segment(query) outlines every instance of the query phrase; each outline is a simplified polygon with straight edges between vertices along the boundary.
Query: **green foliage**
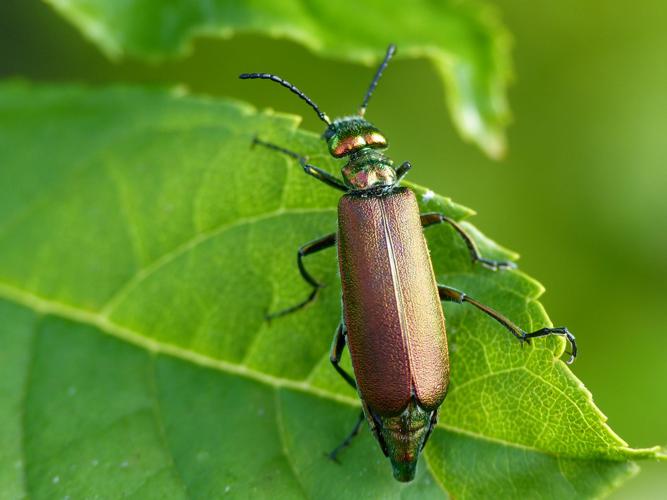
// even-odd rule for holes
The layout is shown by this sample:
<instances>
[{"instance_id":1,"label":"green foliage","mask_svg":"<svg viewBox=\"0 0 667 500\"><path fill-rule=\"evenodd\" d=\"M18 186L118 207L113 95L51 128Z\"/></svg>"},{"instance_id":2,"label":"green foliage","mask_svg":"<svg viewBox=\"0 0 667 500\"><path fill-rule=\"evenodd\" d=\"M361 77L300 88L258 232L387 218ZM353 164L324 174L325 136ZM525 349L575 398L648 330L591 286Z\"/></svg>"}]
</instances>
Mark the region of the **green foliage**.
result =
<instances>
[{"instance_id":1,"label":"green foliage","mask_svg":"<svg viewBox=\"0 0 667 500\"><path fill-rule=\"evenodd\" d=\"M369 64L380 59L390 41L399 45L399 56L428 57L436 67L446 87L448 103L456 125L464 137L475 142L493 157L502 156L505 147L504 129L509 119L506 90L511 71L509 59L509 36L490 7L479 2L462 2L454 0L435 2L423 0L406 4L397 0L373 0L360 4L352 0L295 0L243 2L230 2L223 0L142 0L127 2L112 0L46 0L111 57L129 56L154 60L187 52L196 36L229 37L236 33L258 33L293 40L324 56Z\"/></svg>"},{"instance_id":2,"label":"green foliage","mask_svg":"<svg viewBox=\"0 0 667 500\"><path fill-rule=\"evenodd\" d=\"M309 154L314 164L337 170L317 136L297 130L297 118L257 112L244 104L122 88L95 91L74 87L31 88L17 83L0 88L0 345L0 491L9 497L60 498L66 497L207 498L219 497L428 498L528 497L574 498L601 495L635 471L634 459L656 457L658 450L632 450L606 426L589 393L560 360L563 339L538 340L524 347L490 319L456 304L446 304L453 379L440 422L422 458L417 479L406 486L393 481L388 463L366 429L345 455L342 467L323 456L346 435L358 411L357 398L328 365L328 347L341 313L335 250L311 257L308 268L328 285L316 305L267 325L264 314L295 303L308 292L295 267L295 249L304 242L335 229L337 193L306 176L286 158L249 145L254 134ZM457 287L502 311L530 330L550 323L537 300L542 286L519 271L493 272L471 264L464 244L445 226L426 230L438 280ZM424 190L416 187L424 210L440 210L460 220L472 212L440 196L423 198ZM483 253L494 258L513 256L475 231Z\"/></svg>"}]
</instances>

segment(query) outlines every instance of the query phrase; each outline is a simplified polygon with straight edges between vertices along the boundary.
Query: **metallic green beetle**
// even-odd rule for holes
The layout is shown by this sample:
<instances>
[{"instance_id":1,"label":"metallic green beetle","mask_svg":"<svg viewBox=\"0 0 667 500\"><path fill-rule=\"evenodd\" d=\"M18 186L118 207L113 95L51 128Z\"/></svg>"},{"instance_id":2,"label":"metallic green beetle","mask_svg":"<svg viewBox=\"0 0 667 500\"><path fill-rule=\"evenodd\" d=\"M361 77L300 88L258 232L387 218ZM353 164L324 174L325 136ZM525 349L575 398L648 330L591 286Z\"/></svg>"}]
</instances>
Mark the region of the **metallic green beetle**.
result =
<instances>
[{"instance_id":1,"label":"metallic green beetle","mask_svg":"<svg viewBox=\"0 0 667 500\"><path fill-rule=\"evenodd\" d=\"M565 328L543 328L528 334L502 315L458 290L436 282L422 227L447 222L463 238L473 260L494 270L514 267L513 263L483 259L471 238L455 221L440 213L420 214L414 193L398 184L412 166L407 161L395 169L392 161L380 151L389 145L383 133L364 118L368 102L395 49L391 44L384 60L377 71L357 115L331 120L311 99L290 83L272 74L256 73L239 75L243 79L269 79L289 89L312 107L327 127L323 136L333 157L348 159L342 170L342 180L309 163L305 157L281 147L255 139L256 143L290 156L298 161L306 173L343 192L338 208L338 231L304 245L297 253L298 267L303 277L312 287L310 295L299 304L274 314L273 318L297 311L314 301L322 285L304 268L304 257L337 244L342 289L343 317L334 337L330 358L334 367L348 383L358 391L363 409L352 432L330 455L335 461L340 451L349 445L365 418L385 455L389 457L395 479L405 482L414 479L419 454L427 442L437 421L439 408L445 398L449 380L449 361L444 317L440 301L467 302L492 317L521 341L553 334L565 336L571 344L573 361L577 352L574 336ZM349 346L354 373L354 378L339 365L345 345Z\"/></svg>"}]
</instances>

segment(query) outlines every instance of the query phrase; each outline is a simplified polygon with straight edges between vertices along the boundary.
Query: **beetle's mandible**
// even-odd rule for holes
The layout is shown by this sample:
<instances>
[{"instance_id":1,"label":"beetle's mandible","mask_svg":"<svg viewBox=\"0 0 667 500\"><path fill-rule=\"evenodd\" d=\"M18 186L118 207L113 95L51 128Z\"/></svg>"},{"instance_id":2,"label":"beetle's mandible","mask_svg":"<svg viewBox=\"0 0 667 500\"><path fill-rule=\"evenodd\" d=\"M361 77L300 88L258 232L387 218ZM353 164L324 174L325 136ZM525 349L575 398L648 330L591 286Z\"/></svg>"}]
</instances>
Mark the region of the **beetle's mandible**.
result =
<instances>
[{"instance_id":1,"label":"beetle's mandible","mask_svg":"<svg viewBox=\"0 0 667 500\"><path fill-rule=\"evenodd\" d=\"M343 299L343 318L335 333L330 355L333 366L359 394L362 411L352 433L329 455L335 460L342 449L348 446L365 418L384 454L389 457L395 479L406 482L414 478L419 455L437 422L439 408L446 396L449 379L449 362L445 324L441 301L471 304L494 319L521 341L554 334L566 337L571 345L571 363L577 355L575 337L565 328L544 328L527 333L501 314L458 290L436 282L422 228L435 224L447 223L461 236L473 261L495 270L515 267L513 263L490 260L481 256L472 238L453 220L441 213L420 214L414 192L398 185L411 167L408 161L395 168L393 161L382 152L389 144L382 132L364 118L369 100L396 47L390 45L356 115L331 120L311 99L293 85L276 75L263 73L241 74L240 79L268 79L284 86L311 106L327 127L323 135L333 158L348 158L342 169L342 180L313 165L303 156L281 147L256 139L255 143L287 155L298 161L305 172L328 185L344 192L338 207L338 231L308 243L297 251L298 270L313 290L305 300L285 310L272 314L273 318L297 311L315 300L322 285L305 268L304 257L337 244ZM349 346L354 376L346 372L339 364L345 345Z\"/></svg>"}]
</instances>

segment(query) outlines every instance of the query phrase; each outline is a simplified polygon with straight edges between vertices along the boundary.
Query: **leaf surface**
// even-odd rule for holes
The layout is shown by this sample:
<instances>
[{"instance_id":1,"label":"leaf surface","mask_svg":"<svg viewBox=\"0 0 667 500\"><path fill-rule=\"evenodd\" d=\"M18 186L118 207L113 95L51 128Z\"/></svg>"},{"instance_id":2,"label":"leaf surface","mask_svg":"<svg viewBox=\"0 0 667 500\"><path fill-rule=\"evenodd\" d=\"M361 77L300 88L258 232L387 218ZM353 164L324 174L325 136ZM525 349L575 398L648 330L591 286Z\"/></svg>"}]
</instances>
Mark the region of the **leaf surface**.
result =
<instances>
[{"instance_id":1,"label":"leaf surface","mask_svg":"<svg viewBox=\"0 0 667 500\"><path fill-rule=\"evenodd\" d=\"M222 0L179 0L167 2L152 0L119 1L115 0L45 0L109 56L115 58L126 56L154 60L188 53L196 36L228 38L236 33L255 33L292 40L325 57L369 64L379 61L389 43L397 43L400 56L427 57L432 61L446 88L448 104L457 128L464 137L475 142L493 157L502 156L505 146L504 129L509 120L506 92L510 75L509 36L492 7L481 2L451 0L436 2L421 0L407 4L396 0L373 0L360 4L354 1L300 0L233 2Z\"/></svg>"},{"instance_id":2,"label":"leaf surface","mask_svg":"<svg viewBox=\"0 0 667 500\"><path fill-rule=\"evenodd\" d=\"M263 498L372 498L589 497L604 494L635 471L634 459L657 457L657 450L632 450L608 428L586 389L559 359L565 344L560 338L541 339L523 347L496 323L462 305L445 304L451 350L451 387L439 423L421 461L416 481L406 485L394 482L386 459L366 428L338 466L323 455L347 435L359 410L356 394L339 379L328 363L329 345L341 313L335 249L309 257L308 269L328 285L314 305L268 325L264 314L294 304L309 292L295 268L297 246L335 229L337 193L303 174L294 163L265 149L249 147L254 134L309 155L312 162L334 172L338 167L315 135L298 130L296 117L259 113L245 104L128 88L30 87L18 83L0 86L0 399L0 491L9 498L105 497L168 498L258 497ZM471 264L464 243L446 226L426 229L438 280L466 291L531 330L550 323L537 299L542 287L520 271L494 272ZM472 211L414 185L424 211L441 211L461 221ZM481 250L492 258L515 256L474 230Z\"/></svg>"}]
</instances>

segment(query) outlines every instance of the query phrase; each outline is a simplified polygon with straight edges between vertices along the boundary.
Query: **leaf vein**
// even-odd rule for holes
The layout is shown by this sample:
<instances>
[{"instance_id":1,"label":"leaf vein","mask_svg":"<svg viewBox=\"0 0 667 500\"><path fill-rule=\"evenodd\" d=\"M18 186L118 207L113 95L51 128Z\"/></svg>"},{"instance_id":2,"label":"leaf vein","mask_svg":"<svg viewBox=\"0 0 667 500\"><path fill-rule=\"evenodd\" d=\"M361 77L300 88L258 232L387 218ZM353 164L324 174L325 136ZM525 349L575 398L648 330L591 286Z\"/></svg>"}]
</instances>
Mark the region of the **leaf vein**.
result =
<instances>
[{"instance_id":1,"label":"leaf vein","mask_svg":"<svg viewBox=\"0 0 667 500\"><path fill-rule=\"evenodd\" d=\"M148 385L150 396L153 400L151 412L161 444L169 461L169 466L175 473L181 486L185 496L189 497L187 485L177 465L166 435L166 431L162 415L162 409L159 397L159 391L156 378L156 356L149 353L148 370Z\"/></svg>"},{"instance_id":2,"label":"leaf vein","mask_svg":"<svg viewBox=\"0 0 667 500\"><path fill-rule=\"evenodd\" d=\"M208 231L198 233L184 242L140 269L123 284L101 308L100 315L104 317L111 316L116 307L138 286L157 271L177 258L205 242L233 228L254 224L266 220L288 214L300 214L334 212L334 208L312 208L310 209L280 209L258 215L237 219L233 222L220 225Z\"/></svg>"},{"instance_id":3,"label":"leaf vein","mask_svg":"<svg viewBox=\"0 0 667 500\"><path fill-rule=\"evenodd\" d=\"M291 459L286 444L286 436L282 416L282 406L279 395L279 388L274 388L274 401L276 429L280 443L280 447L286 463L295 480L303 494L304 498L309 498L301 479L297 473L294 464Z\"/></svg>"},{"instance_id":4,"label":"leaf vein","mask_svg":"<svg viewBox=\"0 0 667 500\"><path fill-rule=\"evenodd\" d=\"M201 366L243 377L276 388L286 388L327 400L331 400L346 405L359 407L359 400L320 388L301 381L281 378L251 369L244 365L238 365L223 360L211 358L201 353L186 350L178 346L159 342L130 329L114 323L100 314L46 299L4 283L0 283L0 298L22 305L42 315L54 315L66 319L95 327L104 333L151 352L163 354ZM548 450L543 450L519 443L510 442L496 437L483 435L473 431L445 424L441 421L437 427L480 440L496 443L511 447L528 450L549 456L562 456ZM620 461L621 459L603 455L601 450L599 458L612 461ZM656 453L654 448L644 450L632 450L638 453Z\"/></svg>"},{"instance_id":5,"label":"leaf vein","mask_svg":"<svg viewBox=\"0 0 667 500\"><path fill-rule=\"evenodd\" d=\"M43 315L38 313L33 326L30 330L32 337L29 343L29 349L26 366L26 374L21 396L21 408L23 409L20 420L20 429L21 433L20 442L20 451L22 459L21 470L21 477L24 495L24 498L29 497L28 465L27 446L27 404L34 368L34 364L36 352L37 334Z\"/></svg>"}]
</instances>

